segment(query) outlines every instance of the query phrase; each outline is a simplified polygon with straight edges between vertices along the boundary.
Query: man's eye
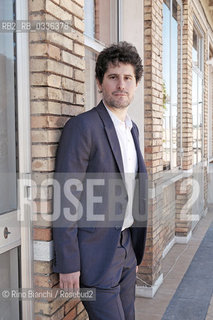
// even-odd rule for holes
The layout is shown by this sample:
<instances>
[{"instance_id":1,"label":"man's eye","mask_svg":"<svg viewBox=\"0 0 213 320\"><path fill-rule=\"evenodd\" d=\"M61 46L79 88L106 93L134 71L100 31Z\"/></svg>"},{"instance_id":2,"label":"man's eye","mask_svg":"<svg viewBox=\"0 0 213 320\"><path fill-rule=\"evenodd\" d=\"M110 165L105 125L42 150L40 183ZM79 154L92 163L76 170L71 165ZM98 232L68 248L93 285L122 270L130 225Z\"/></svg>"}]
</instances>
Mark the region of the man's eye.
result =
<instances>
[{"instance_id":1,"label":"man's eye","mask_svg":"<svg viewBox=\"0 0 213 320\"><path fill-rule=\"evenodd\" d=\"M128 76L129 77L125 77L126 80L132 80L132 77Z\"/></svg>"},{"instance_id":2,"label":"man's eye","mask_svg":"<svg viewBox=\"0 0 213 320\"><path fill-rule=\"evenodd\" d=\"M110 79L116 79L116 77L114 76L110 76Z\"/></svg>"}]
</instances>

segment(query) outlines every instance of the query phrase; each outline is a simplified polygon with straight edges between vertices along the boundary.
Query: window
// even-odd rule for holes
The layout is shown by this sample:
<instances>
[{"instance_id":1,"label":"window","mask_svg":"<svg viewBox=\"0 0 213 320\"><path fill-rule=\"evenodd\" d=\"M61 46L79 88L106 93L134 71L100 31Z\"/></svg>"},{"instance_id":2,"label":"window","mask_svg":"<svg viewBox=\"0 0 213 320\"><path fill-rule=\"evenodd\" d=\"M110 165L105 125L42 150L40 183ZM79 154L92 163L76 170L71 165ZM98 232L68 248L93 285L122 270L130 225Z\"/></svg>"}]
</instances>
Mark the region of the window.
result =
<instances>
[{"instance_id":1,"label":"window","mask_svg":"<svg viewBox=\"0 0 213 320\"><path fill-rule=\"evenodd\" d=\"M193 62L192 73L192 112L193 134L193 163L194 165L198 163L202 160L202 152L203 130L203 63L204 65L203 56L203 39L202 32L195 21L193 32L193 41L192 58Z\"/></svg>"},{"instance_id":2,"label":"window","mask_svg":"<svg viewBox=\"0 0 213 320\"><path fill-rule=\"evenodd\" d=\"M16 94L16 40L15 33L3 32L0 35L0 214L14 210L17 206L16 199L16 128L15 124ZM15 20L15 2L12 0L2 0L0 3L0 20Z\"/></svg>"},{"instance_id":3,"label":"window","mask_svg":"<svg viewBox=\"0 0 213 320\"><path fill-rule=\"evenodd\" d=\"M198 67L201 71L202 69L202 39L199 34L197 30L195 28L193 31L193 42L192 55L193 65L194 67Z\"/></svg>"},{"instance_id":4,"label":"window","mask_svg":"<svg viewBox=\"0 0 213 320\"><path fill-rule=\"evenodd\" d=\"M213 47L210 46L209 49L209 59L210 63L209 68L209 159L213 160Z\"/></svg>"},{"instance_id":5,"label":"window","mask_svg":"<svg viewBox=\"0 0 213 320\"><path fill-rule=\"evenodd\" d=\"M102 0L87 0L84 7L85 13L85 58L86 68L85 75L86 79L85 106L86 110L88 110L95 106L100 99L100 96L97 89L95 78L95 66L97 55L103 48L113 42L118 42L118 19L117 15L120 1L116 0L100 1Z\"/></svg>"},{"instance_id":6,"label":"window","mask_svg":"<svg viewBox=\"0 0 213 320\"><path fill-rule=\"evenodd\" d=\"M182 78L181 63L182 27L182 6L181 1L171 0L164 0L163 7L163 170L169 170L179 165L178 148L178 136L180 140L180 119L181 97L181 76Z\"/></svg>"}]
</instances>

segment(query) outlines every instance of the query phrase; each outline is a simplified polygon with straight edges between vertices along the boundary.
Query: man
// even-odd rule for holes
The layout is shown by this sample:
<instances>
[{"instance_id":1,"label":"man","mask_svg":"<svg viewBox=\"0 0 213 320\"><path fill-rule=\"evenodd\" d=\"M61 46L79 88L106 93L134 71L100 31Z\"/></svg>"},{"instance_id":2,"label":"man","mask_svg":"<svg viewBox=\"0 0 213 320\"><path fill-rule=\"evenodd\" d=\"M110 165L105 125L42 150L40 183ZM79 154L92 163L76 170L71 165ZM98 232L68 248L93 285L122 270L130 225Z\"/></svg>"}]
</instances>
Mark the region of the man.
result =
<instances>
[{"instance_id":1,"label":"man","mask_svg":"<svg viewBox=\"0 0 213 320\"><path fill-rule=\"evenodd\" d=\"M125 42L120 42L105 49L99 54L96 65L96 77L98 87L103 96L103 100L93 109L69 120L65 125L58 148L56 164L56 177L64 187L65 196L62 191L60 217L54 224L53 234L55 249L54 271L60 273L60 287L65 289L90 288L96 288L96 301L82 301L91 320L135 320L134 306L135 292L136 267L141 263L144 251L146 232L146 205L147 177L146 170L139 146L138 129L127 114L128 108L134 96L135 91L142 76L143 69L141 59L134 46ZM75 211L76 207L68 198L79 199L79 209ZM79 182L71 189L71 181ZM96 197L91 192L91 185L96 192ZM72 216L80 219L68 219ZM78 211L79 216L74 215Z\"/></svg>"}]
</instances>

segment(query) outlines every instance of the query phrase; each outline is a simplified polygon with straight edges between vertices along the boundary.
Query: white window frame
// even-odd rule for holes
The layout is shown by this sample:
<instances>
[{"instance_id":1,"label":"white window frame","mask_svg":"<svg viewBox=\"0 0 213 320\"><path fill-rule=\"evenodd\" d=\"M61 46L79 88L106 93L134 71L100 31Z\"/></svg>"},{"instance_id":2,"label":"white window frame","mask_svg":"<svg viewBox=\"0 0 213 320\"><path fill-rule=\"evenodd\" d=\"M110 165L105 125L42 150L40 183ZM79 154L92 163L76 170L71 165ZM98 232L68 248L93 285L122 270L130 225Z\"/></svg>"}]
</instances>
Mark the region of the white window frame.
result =
<instances>
[{"instance_id":1,"label":"white window frame","mask_svg":"<svg viewBox=\"0 0 213 320\"><path fill-rule=\"evenodd\" d=\"M103 43L96 39L91 37L86 34L84 34L85 41L84 42L85 46L90 50L98 54L100 52L105 48L105 45ZM116 19L116 14L117 16L118 25L117 36L119 42L120 32L120 24L121 24L120 20L121 4L121 0L117 0L117 10L111 10L110 13L110 21L111 19L112 23L115 23ZM114 0L109 0L110 2L110 7L112 7ZM115 26L111 29L113 30L117 27ZM110 34L111 36L112 39L112 34Z\"/></svg>"},{"instance_id":2,"label":"white window frame","mask_svg":"<svg viewBox=\"0 0 213 320\"><path fill-rule=\"evenodd\" d=\"M117 0L117 29L118 27L117 32L117 37L118 42L122 40L122 37L123 33L121 17L123 16L122 13L123 8L122 4L122 0ZM112 20L115 21L115 18Z\"/></svg>"},{"instance_id":3,"label":"white window frame","mask_svg":"<svg viewBox=\"0 0 213 320\"><path fill-rule=\"evenodd\" d=\"M180 24L181 22L181 27L180 38L181 36L180 43L180 53L181 57L180 62L180 109L180 160L181 158L180 168L182 168L183 151L182 142L182 94L183 90L182 83L182 55L183 47L182 49L183 43L183 9L182 0L176 0L176 1L180 7L181 11L181 19ZM172 146L172 115L173 117L172 110L172 104L170 101L169 105L170 109L170 169L168 170L164 170L167 172L173 170L177 168L177 166L174 166L172 154L173 149ZM173 0L170 0L170 55L172 51L172 35L171 28L172 10L172 6ZM172 75L172 63L170 58L170 67L169 65L170 71L170 75L169 73L170 81L170 91L169 95L171 100ZM177 151L178 153L178 148Z\"/></svg>"},{"instance_id":4,"label":"white window frame","mask_svg":"<svg viewBox=\"0 0 213 320\"><path fill-rule=\"evenodd\" d=\"M29 70L29 36L28 32L17 32L17 80L18 102L18 116L19 156L19 171L21 174L20 179L23 175L31 173L31 140L30 129L31 131L30 122L30 93ZM21 274L22 288L33 288L33 270L32 265L33 261L32 238L31 207L26 210L24 202L24 187L21 182L20 187L20 202L19 209L23 213L24 220L21 224ZM28 0L16 0L16 20L28 20ZM22 301L22 320L33 320L33 301L31 299ZM29 181L29 188L30 186L30 179Z\"/></svg>"},{"instance_id":5,"label":"white window frame","mask_svg":"<svg viewBox=\"0 0 213 320\"><path fill-rule=\"evenodd\" d=\"M201 161L198 162L198 151L197 154L197 159L195 164L192 165L195 166L204 161L204 82L203 84L204 80L204 33L196 17L197 16L194 16L193 21L193 30L195 29L196 32L201 40L201 45L200 47L200 43L198 48L200 51L198 57L199 59L203 59L202 60L200 65L200 61L198 61L198 66L197 66L192 63L192 69L202 80L202 140L201 147L202 145L201 154ZM198 107L197 109L197 120L198 118ZM197 84L197 93L198 91L198 82ZM194 155L193 153L193 157L194 159ZM198 67L200 66L201 68Z\"/></svg>"}]
</instances>

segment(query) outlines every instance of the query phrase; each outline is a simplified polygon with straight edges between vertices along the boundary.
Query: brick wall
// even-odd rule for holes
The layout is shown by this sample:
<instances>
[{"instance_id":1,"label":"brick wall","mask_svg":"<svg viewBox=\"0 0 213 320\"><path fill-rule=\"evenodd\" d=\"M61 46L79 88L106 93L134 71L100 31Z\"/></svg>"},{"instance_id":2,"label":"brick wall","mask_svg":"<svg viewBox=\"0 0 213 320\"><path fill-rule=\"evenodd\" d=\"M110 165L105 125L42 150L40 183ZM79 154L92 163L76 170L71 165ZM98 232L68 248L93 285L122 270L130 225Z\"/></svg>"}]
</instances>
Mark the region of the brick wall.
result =
<instances>
[{"instance_id":1,"label":"brick wall","mask_svg":"<svg viewBox=\"0 0 213 320\"><path fill-rule=\"evenodd\" d=\"M161 221L162 225L161 238L162 236L162 247L161 251L165 249L168 244L174 239L175 233L175 213L174 215L175 209L175 205L176 195L175 184L173 183L163 189L163 212Z\"/></svg>"},{"instance_id":2,"label":"brick wall","mask_svg":"<svg viewBox=\"0 0 213 320\"><path fill-rule=\"evenodd\" d=\"M140 279L149 285L153 285L161 272L161 261L163 252L169 243L173 240L175 236L187 237L192 230L192 208L190 200L193 192L192 178L192 174L188 174L188 178L180 179L166 187L165 181L170 173L163 171L162 164L162 118L163 112L162 81L162 23L163 21L162 10L163 1L144 0L144 37L145 41L144 46L144 85L145 125L144 129L145 133L145 159L149 174L149 186L150 190L149 201L149 212L148 231L145 255L143 262L139 270L140 274ZM178 115L177 124L178 148L180 148L180 125L182 120L182 146L183 150L182 165L183 172L187 172L193 168L192 103L192 57L194 8L192 0L183 0L183 15L184 23L183 27L182 50L182 119L180 119L180 93L178 90ZM204 103L203 107L204 115L204 156L206 159L207 151L207 104L208 88L207 69L205 64L204 75ZM206 201L207 189L206 169L205 167L203 173L204 181L204 195ZM178 165L181 165L180 149L178 149ZM205 61L207 52L207 43L205 38L204 49L205 47ZM177 83L180 84L180 78Z\"/></svg>"},{"instance_id":3,"label":"brick wall","mask_svg":"<svg viewBox=\"0 0 213 320\"><path fill-rule=\"evenodd\" d=\"M34 214L35 220L33 229L34 247L34 284L35 288L52 288L58 286L58 275L52 272L52 239L51 222L47 221L46 217L50 216L52 212L52 188L49 182L49 188L41 189L40 184L44 179L53 177L56 150L62 127L70 116L74 116L84 111L84 71L85 67L84 56L84 45L83 0L57 0L53 1L49 0L39 0L37 1L29 0L29 15L31 20L48 21L52 20L56 21L63 20L71 21L71 32L40 32L30 33L30 74L31 96L32 163L33 179L37 184L38 190L34 204ZM80 300L72 300L68 301L56 298L52 298L45 300L35 300L35 320L54 319L85 319L87 315ZM44 197L41 200L41 191Z\"/></svg>"},{"instance_id":4,"label":"brick wall","mask_svg":"<svg viewBox=\"0 0 213 320\"><path fill-rule=\"evenodd\" d=\"M151 188L154 187L154 181L158 178L158 173L162 171L163 167L162 162L162 115L163 111L162 107L163 103L162 86L162 6L163 0L144 0L144 131L145 159L150 179L149 183ZM149 205L149 211L148 230L145 255L142 265L139 270L139 277L144 281L150 285L152 285L159 276L160 272L161 243L162 239L161 232L161 222L158 213L163 204L162 195L158 197L150 198Z\"/></svg>"}]
</instances>

